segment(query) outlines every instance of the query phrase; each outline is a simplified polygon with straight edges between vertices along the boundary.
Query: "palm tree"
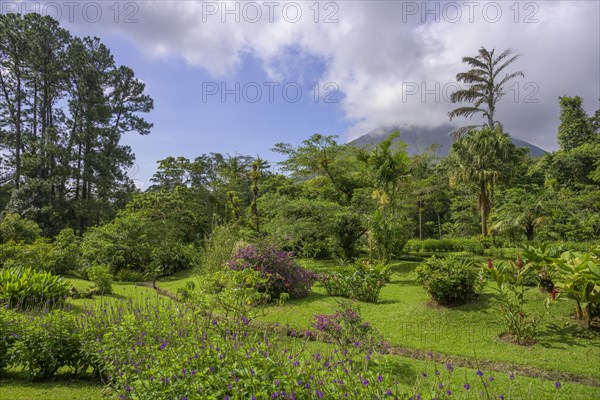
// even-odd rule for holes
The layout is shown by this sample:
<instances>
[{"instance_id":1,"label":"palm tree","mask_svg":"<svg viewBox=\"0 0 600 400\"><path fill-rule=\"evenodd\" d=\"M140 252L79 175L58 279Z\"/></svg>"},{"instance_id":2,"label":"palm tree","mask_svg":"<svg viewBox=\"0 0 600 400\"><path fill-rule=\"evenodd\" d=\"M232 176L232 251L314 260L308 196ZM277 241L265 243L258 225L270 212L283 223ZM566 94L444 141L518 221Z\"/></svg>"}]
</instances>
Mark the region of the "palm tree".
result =
<instances>
[{"instance_id":1,"label":"palm tree","mask_svg":"<svg viewBox=\"0 0 600 400\"><path fill-rule=\"evenodd\" d=\"M520 55L514 55L510 48L495 57L495 48L490 51L482 47L476 57L464 57L462 62L472 66L471 70L456 75L457 81L470 85L467 89L460 89L450 95L452 103L468 101L472 106L463 106L453 110L448 113L450 120L456 117L462 116L470 118L474 115L481 113L483 117L487 119L487 124L481 125L470 125L459 129L455 132L455 136L459 137L463 134L477 127L486 125L492 129L500 122L495 120L496 103L504 95L503 86L512 79L518 76L525 77L524 73L520 71L505 74L501 79L499 74L518 59Z\"/></svg>"},{"instance_id":2,"label":"palm tree","mask_svg":"<svg viewBox=\"0 0 600 400\"><path fill-rule=\"evenodd\" d=\"M479 192L477 207L480 213L482 237L488 235L487 221L493 205L493 194L495 184L510 179L511 166L517 161L520 153L512 142L509 135L505 133L498 127L494 129L487 126L481 129L469 131L452 144L450 156L452 168L451 172L454 179L475 186Z\"/></svg>"},{"instance_id":3,"label":"palm tree","mask_svg":"<svg viewBox=\"0 0 600 400\"><path fill-rule=\"evenodd\" d=\"M533 241L536 230L544 222L546 211L544 201L548 195L544 191L538 190L530 187L526 189L520 188L515 188L507 190L504 195L506 201L497 209L492 217L493 222L491 230L511 233L522 231L526 236L528 241Z\"/></svg>"}]
</instances>

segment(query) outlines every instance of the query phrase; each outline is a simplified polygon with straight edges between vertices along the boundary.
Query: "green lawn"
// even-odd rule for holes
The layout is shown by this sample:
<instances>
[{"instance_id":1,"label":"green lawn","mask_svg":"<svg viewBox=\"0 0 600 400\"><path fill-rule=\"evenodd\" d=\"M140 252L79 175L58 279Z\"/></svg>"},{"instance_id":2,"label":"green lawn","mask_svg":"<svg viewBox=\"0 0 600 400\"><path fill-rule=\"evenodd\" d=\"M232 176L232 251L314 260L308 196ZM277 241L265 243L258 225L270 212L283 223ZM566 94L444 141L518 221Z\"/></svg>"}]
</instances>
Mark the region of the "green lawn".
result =
<instances>
[{"instance_id":1,"label":"green lawn","mask_svg":"<svg viewBox=\"0 0 600 400\"><path fill-rule=\"evenodd\" d=\"M98 382L87 380L77 380L60 377L52 381L29 381L19 375L12 373L7 377L0 379L0 399L7 400L97 400L102 399L101 393L102 389L102 385Z\"/></svg>"},{"instance_id":2,"label":"green lawn","mask_svg":"<svg viewBox=\"0 0 600 400\"><path fill-rule=\"evenodd\" d=\"M363 319L370 322L395 346L426 351L476 360L487 360L508 365L517 365L530 367L548 372L548 376L574 374L600 381L600 335L586 330L571 318L574 303L568 300L562 301L552 307L540 326L539 342L531 346L520 346L506 342L499 338L504 329L500 315L494 308L494 293L490 286L472 303L452 308L438 307L429 300L429 296L415 281L414 269L418 262L402 262L394 264L395 270L391 282L383 288L378 304L360 303ZM261 318L265 321L287 324L300 328L308 328L314 314L331 313L336 306L337 299L326 296L324 289L317 285L309 297L305 299L290 301L282 307L270 307L266 316ZM544 312L543 300L546 295L539 292L537 288L531 288L527 294L528 304L533 311L540 314Z\"/></svg>"},{"instance_id":3,"label":"green lawn","mask_svg":"<svg viewBox=\"0 0 600 400\"><path fill-rule=\"evenodd\" d=\"M439 307L430 301L428 295L415 281L414 269L418 263L401 261L393 264L394 272L390 283L384 287L378 304L360 303L363 319L372 323L394 347L403 351L402 355L386 356L387 362L392 366L401 386L410 388L423 370L430 376L435 368L444 369L443 362L450 361L455 364L454 383L457 392L465 382L475 382L476 361L487 374L494 374L496 384L508 389L511 384L507 371L516 371L518 377L512 390L533 399L553 399L557 393L553 386L556 379L564 384L559 393L562 399L585 399L600 398L600 371L597 367L600 360L600 334L585 330L571 318L574 303L563 300L551 308L540 328L539 342L531 346L520 346L502 341L499 336L503 329L499 314L494 309L494 293L489 286L473 303L451 308ZM18 373L13 372L0 381L0 399L100 399L102 386L95 381L64 378L46 382L28 381ZM320 285L316 285L310 296L304 299L290 301L284 306L269 306L266 316L258 318L263 322L287 324L300 329L308 328L314 314L331 313L336 306L339 299L328 297ZM153 289L136 283L117 282L113 287L115 294L69 301L75 311L106 302L116 304L118 300L126 298L143 301L150 297L158 296ZM172 293L197 278L189 270L158 280L159 287ZM534 312L542 313L544 309L542 300L546 296L533 287L527 294L528 304ZM302 261L313 269L325 270L336 267L333 262ZM87 281L70 277L69 281L82 293L91 284ZM439 357L437 367L430 361L421 359L429 350ZM320 343L310 344L327 352L327 345Z\"/></svg>"}]
</instances>

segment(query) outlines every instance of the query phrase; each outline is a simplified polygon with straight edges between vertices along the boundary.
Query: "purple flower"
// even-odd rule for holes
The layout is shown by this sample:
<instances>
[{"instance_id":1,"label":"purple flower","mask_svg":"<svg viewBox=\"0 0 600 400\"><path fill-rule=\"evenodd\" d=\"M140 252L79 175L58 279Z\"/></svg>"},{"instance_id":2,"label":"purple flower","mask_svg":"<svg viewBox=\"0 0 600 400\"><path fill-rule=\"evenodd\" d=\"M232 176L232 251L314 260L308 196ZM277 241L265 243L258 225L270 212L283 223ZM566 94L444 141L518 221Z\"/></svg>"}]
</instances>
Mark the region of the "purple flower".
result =
<instances>
[{"instance_id":1,"label":"purple flower","mask_svg":"<svg viewBox=\"0 0 600 400\"><path fill-rule=\"evenodd\" d=\"M379 375L377 379L379 381L377 382L382 382L383 378L382 375Z\"/></svg>"},{"instance_id":2,"label":"purple flower","mask_svg":"<svg viewBox=\"0 0 600 400\"><path fill-rule=\"evenodd\" d=\"M365 386L365 387L369 385L369 383L370 383L368 379L363 380L363 386Z\"/></svg>"},{"instance_id":3,"label":"purple flower","mask_svg":"<svg viewBox=\"0 0 600 400\"><path fill-rule=\"evenodd\" d=\"M558 381L556 381L554 385L556 389L560 389L561 387L561 383Z\"/></svg>"},{"instance_id":4,"label":"purple flower","mask_svg":"<svg viewBox=\"0 0 600 400\"><path fill-rule=\"evenodd\" d=\"M448 363L446 365L446 369L451 372L455 371L454 370L452 364Z\"/></svg>"},{"instance_id":5,"label":"purple flower","mask_svg":"<svg viewBox=\"0 0 600 400\"><path fill-rule=\"evenodd\" d=\"M392 396L393 394L391 390L389 389L387 389L385 393L386 396Z\"/></svg>"},{"instance_id":6,"label":"purple flower","mask_svg":"<svg viewBox=\"0 0 600 400\"><path fill-rule=\"evenodd\" d=\"M465 390L469 391L470 389L470 385L467 383L465 383L464 386L463 386Z\"/></svg>"},{"instance_id":7,"label":"purple flower","mask_svg":"<svg viewBox=\"0 0 600 400\"><path fill-rule=\"evenodd\" d=\"M324 395L324 392L320 391L322 390L317 389L316 388L315 393L318 399L322 399Z\"/></svg>"},{"instance_id":8,"label":"purple flower","mask_svg":"<svg viewBox=\"0 0 600 400\"><path fill-rule=\"evenodd\" d=\"M478 370L476 374L481 377L483 376L483 372L479 370Z\"/></svg>"},{"instance_id":9,"label":"purple flower","mask_svg":"<svg viewBox=\"0 0 600 400\"><path fill-rule=\"evenodd\" d=\"M514 380L515 376L514 376L513 372L510 372L509 377L509 379Z\"/></svg>"}]
</instances>

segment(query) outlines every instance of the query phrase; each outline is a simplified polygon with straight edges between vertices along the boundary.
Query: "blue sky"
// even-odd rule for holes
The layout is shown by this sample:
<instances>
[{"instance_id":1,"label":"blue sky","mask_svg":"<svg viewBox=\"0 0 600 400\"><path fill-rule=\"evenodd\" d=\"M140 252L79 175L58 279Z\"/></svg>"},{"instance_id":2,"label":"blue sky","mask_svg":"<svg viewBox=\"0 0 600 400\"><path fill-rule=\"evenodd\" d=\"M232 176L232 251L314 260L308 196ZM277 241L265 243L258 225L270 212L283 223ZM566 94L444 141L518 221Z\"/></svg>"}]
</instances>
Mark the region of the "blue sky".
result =
<instances>
[{"instance_id":1,"label":"blue sky","mask_svg":"<svg viewBox=\"0 0 600 400\"><path fill-rule=\"evenodd\" d=\"M282 156L269 150L275 143L284 142L298 144L315 132L338 135L343 142L352 121L344 117L338 106L344 94L335 87L325 87L327 83L319 80L323 70L324 63L316 59L306 62L302 77L277 79L270 78L251 54L245 55L240 68L225 77L216 78L202 68L195 67L180 59L158 59L147 56L121 35L110 34L102 36L102 40L112 51L117 63L129 66L147 84L147 92L154 100L155 109L145 117L155 125L150 135L142 136L132 133L125 135L122 143L132 147L136 155L136 164L129 174L143 187L148 187L158 161L168 156L184 156L192 159L203 153L214 152L260 156L275 164Z\"/></svg>"},{"instance_id":2,"label":"blue sky","mask_svg":"<svg viewBox=\"0 0 600 400\"><path fill-rule=\"evenodd\" d=\"M514 2L382 1L284 1L264 2L173 0L102 2L75 1L73 7L61 2L24 2L0 0L0 12L36 10L57 17L65 28L80 36L99 36L112 51L118 64L130 66L147 85L147 91L155 100L155 109L146 118L155 124L150 136L141 137L130 134L123 139L135 152L138 164L132 173L142 188L148 186L157 161L171 155L193 157L208 152L257 155L274 162L280 159L268 150L277 142L297 144L314 133L337 134L343 142L377 128L389 126L433 128L448 123L447 112L456 106L447 97L456 86L455 75L466 68L461 62L462 56L475 56L480 46L500 51L509 48L522 55L511 70L523 70L526 76L511 83L497 108L497 116L510 134L549 150L557 149L558 96L583 96L586 110L592 114L600 105L600 2L583 0ZM239 103L231 93L221 98L222 86L234 91L238 82ZM290 102L298 86L303 90L297 102ZM261 88L261 98L253 103L257 88ZM273 85L273 101L269 102L269 85ZM455 120L457 127L471 121ZM315 82L320 90L315 100Z\"/></svg>"}]
</instances>

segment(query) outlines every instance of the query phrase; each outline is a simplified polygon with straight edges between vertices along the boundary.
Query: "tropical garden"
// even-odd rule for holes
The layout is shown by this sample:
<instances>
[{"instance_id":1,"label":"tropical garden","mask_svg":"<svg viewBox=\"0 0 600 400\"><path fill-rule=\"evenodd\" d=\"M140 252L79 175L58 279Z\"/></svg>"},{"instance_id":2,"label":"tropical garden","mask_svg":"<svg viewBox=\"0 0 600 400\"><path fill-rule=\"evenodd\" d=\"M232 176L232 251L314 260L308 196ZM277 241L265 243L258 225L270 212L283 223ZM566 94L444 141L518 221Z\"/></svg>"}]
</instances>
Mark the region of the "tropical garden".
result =
<instances>
[{"instance_id":1,"label":"tropical garden","mask_svg":"<svg viewBox=\"0 0 600 400\"><path fill-rule=\"evenodd\" d=\"M117 65L109 49L97 38L74 36L48 16L7 14L0 19L0 399L42 399L385 399L590 399L600 397L600 166L600 110L588 116L578 95L559 97L558 150L533 159L525 148L517 148L495 115L508 81L524 75L515 69L519 54L482 48L462 60L466 70L455 78L467 86L451 95L457 107L448 115L483 122L456 130L449 156L441 156L433 147L419 154L408 154L400 131L363 148L342 142L334 135L314 134L298 145L278 143L272 146L285 160L275 166L260 157L205 152L192 159L176 155L158 161L151 188L138 191L127 173L135 158L130 148L119 143L124 133L148 134L153 126L143 117L153 109L153 101L131 68Z\"/></svg>"}]
</instances>

